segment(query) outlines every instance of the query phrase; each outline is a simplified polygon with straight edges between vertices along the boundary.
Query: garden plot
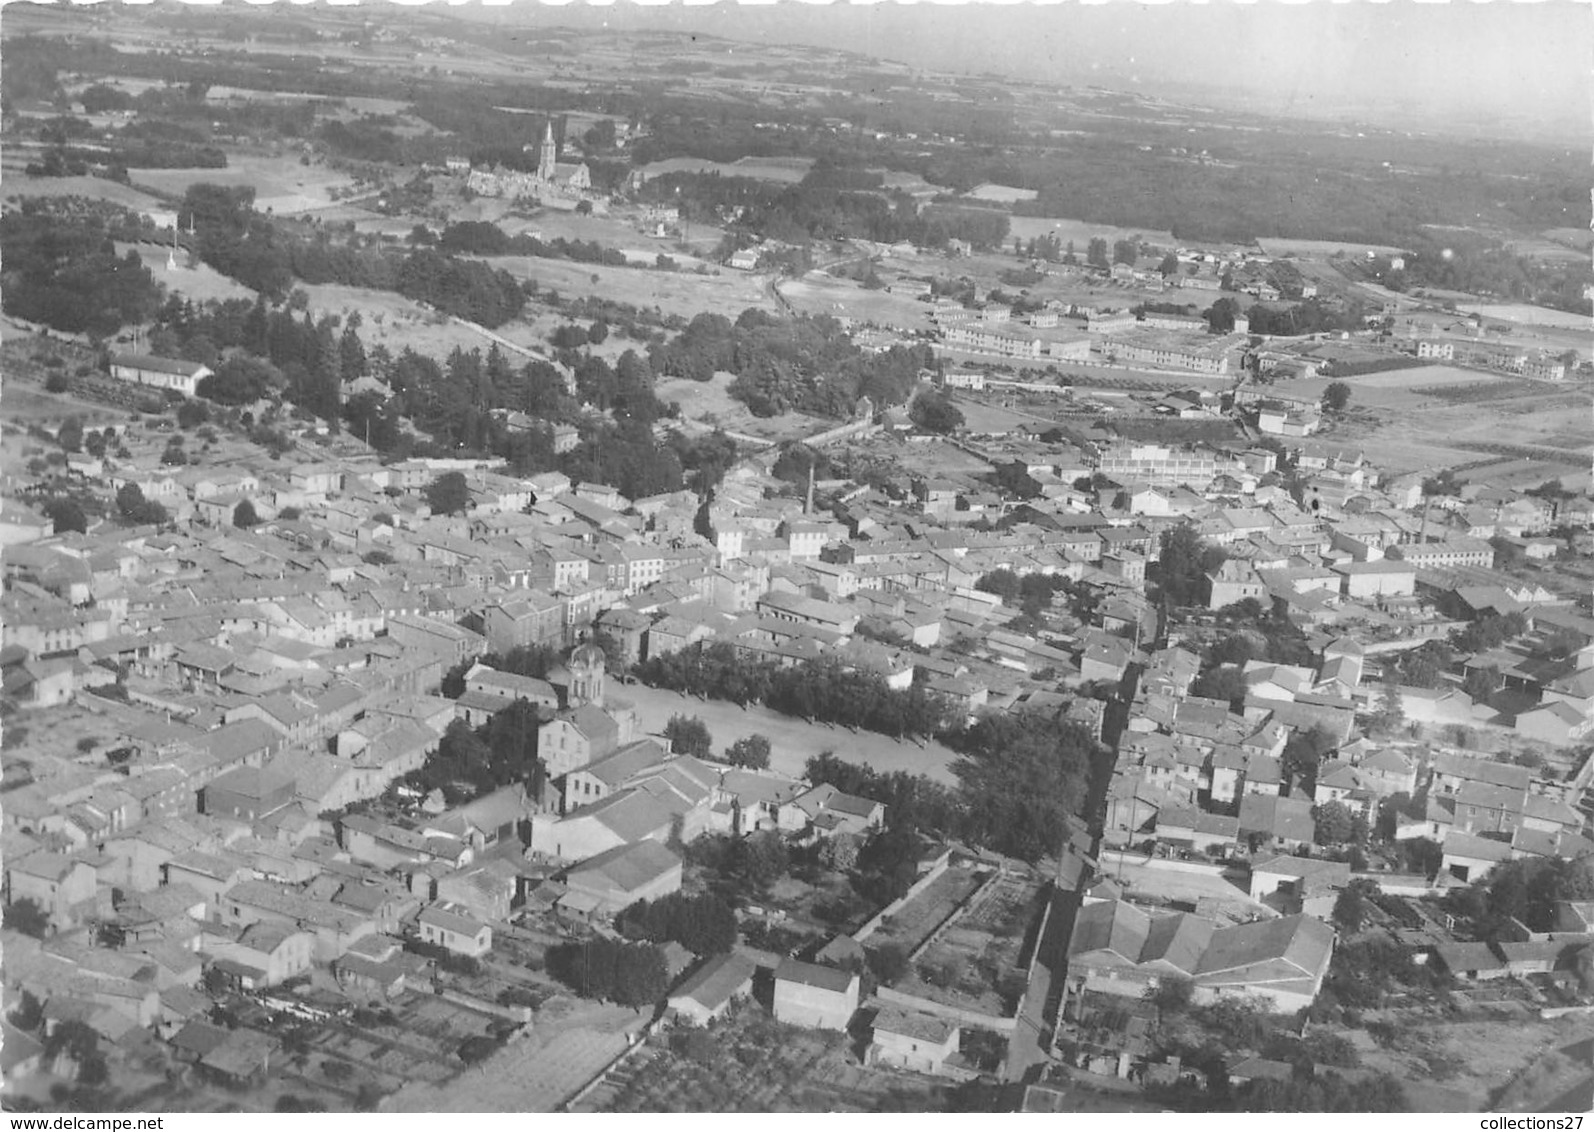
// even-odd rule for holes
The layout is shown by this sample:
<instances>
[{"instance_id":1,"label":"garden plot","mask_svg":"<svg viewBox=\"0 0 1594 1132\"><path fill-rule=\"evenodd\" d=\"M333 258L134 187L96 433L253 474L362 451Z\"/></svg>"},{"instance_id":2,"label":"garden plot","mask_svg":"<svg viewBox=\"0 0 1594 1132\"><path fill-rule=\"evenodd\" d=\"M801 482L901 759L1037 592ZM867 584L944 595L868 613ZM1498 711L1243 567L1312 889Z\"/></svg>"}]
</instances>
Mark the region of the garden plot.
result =
<instances>
[{"instance_id":1,"label":"garden plot","mask_svg":"<svg viewBox=\"0 0 1594 1132\"><path fill-rule=\"evenodd\" d=\"M915 979L899 984L899 989L962 1008L999 1016L1008 1014L1024 985L1023 950L1029 927L1040 914L1044 903L1044 882L1023 874L1006 874L974 897L963 914L957 915L943 933L919 956Z\"/></svg>"},{"instance_id":2,"label":"garden plot","mask_svg":"<svg viewBox=\"0 0 1594 1132\"><path fill-rule=\"evenodd\" d=\"M960 906L981 887L988 875L965 867L954 867L948 869L895 912L885 917L868 941L871 946L881 946L887 943L896 943L910 954L919 948L932 934L952 917Z\"/></svg>"},{"instance_id":3,"label":"garden plot","mask_svg":"<svg viewBox=\"0 0 1594 1132\"><path fill-rule=\"evenodd\" d=\"M620 1075L620 1086L603 1107L608 1112L822 1112L844 1107L866 1111L873 1107L864 1096L854 1105L837 1096L833 1084L848 1068L845 1035L785 1025L773 1020L756 1004L744 1003L703 1031L679 1031L648 1052L645 1063ZM848 1077L849 1092L870 1093L866 1077Z\"/></svg>"},{"instance_id":4,"label":"garden plot","mask_svg":"<svg viewBox=\"0 0 1594 1132\"><path fill-rule=\"evenodd\" d=\"M949 989L955 990L955 1006L1001 1016L1011 1009L1011 999L1023 989L1023 943L1031 925L1044 907L1044 885L1035 878L1011 873L1000 878L972 901L967 913L956 918L917 961L922 983L927 973L933 983L923 993L932 1000L942 1000Z\"/></svg>"}]
</instances>

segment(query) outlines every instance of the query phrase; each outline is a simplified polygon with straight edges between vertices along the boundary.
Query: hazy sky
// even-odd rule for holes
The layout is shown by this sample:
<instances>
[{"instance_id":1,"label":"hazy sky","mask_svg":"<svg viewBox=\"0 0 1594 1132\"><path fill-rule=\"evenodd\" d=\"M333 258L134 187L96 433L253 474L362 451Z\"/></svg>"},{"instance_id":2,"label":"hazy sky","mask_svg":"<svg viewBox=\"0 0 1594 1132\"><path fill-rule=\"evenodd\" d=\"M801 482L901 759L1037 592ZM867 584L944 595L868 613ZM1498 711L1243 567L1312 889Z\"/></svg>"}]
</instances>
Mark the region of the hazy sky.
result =
<instances>
[{"instance_id":1,"label":"hazy sky","mask_svg":"<svg viewBox=\"0 0 1594 1132\"><path fill-rule=\"evenodd\" d=\"M1499 116L1586 134L1591 118L1590 74L1594 66L1594 9L1584 0L1453 0L1439 3L1410 0L1286 3L1279 0L1147 3L1125 0L1102 3L918 3L814 4L793 0L755 5L640 6L625 0L596 10L579 6L536 9L519 0L516 15L543 24L688 30L766 42L799 42L842 48L941 70L994 71L1061 82L1149 88L1162 82L1261 93L1286 113L1352 106L1374 118L1381 104L1402 114L1418 108L1433 118Z\"/></svg>"}]
</instances>

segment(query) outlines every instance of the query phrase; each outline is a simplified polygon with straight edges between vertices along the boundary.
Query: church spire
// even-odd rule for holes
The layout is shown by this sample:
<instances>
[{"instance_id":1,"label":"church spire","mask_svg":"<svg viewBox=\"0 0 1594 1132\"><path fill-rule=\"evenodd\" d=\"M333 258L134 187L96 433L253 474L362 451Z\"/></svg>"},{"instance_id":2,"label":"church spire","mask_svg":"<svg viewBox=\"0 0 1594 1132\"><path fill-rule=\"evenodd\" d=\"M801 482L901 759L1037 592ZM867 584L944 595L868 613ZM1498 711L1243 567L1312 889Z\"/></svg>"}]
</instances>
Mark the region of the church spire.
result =
<instances>
[{"instance_id":1,"label":"church spire","mask_svg":"<svg viewBox=\"0 0 1594 1132\"><path fill-rule=\"evenodd\" d=\"M552 128L552 121L550 117L545 126L545 132L539 155L538 176L542 181L551 181L554 175L557 158L557 149Z\"/></svg>"}]
</instances>

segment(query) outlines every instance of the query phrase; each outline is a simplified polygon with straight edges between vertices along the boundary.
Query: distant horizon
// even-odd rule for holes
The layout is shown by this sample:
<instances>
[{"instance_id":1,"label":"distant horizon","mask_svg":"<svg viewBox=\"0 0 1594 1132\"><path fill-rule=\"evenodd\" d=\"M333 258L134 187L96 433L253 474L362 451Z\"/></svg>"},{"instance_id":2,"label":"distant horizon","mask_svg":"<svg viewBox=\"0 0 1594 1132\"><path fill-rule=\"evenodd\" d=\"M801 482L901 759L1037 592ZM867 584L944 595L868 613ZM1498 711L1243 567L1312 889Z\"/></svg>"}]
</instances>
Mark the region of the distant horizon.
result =
<instances>
[{"instance_id":1,"label":"distant horizon","mask_svg":"<svg viewBox=\"0 0 1594 1132\"><path fill-rule=\"evenodd\" d=\"M1379 127L1582 145L1590 135L1594 8L1587 0L1546 0L1437 3L1407 0L1349 3L1150 3L1122 0L1100 3L901 3L817 4L796 0L747 4L635 4L536 6L517 0L509 5L452 5L444 11L475 21L498 20L553 29L674 32L763 44L798 43L938 71L1140 92L1149 96L1196 95L1213 107L1236 107L1283 117L1356 120Z\"/></svg>"}]
</instances>

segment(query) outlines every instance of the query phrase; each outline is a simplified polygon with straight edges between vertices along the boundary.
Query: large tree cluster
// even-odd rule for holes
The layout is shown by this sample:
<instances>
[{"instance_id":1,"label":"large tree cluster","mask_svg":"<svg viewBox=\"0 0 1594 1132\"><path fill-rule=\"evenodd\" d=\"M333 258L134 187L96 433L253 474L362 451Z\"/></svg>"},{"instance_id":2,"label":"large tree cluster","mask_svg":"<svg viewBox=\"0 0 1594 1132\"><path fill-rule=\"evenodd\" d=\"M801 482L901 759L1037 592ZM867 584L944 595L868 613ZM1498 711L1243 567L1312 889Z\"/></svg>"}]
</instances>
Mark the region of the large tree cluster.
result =
<instances>
[{"instance_id":1,"label":"large tree cluster","mask_svg":"<svg viewBox=\"0 0 1594 1132\"><path fill-rule=\"evenodd\" d=\"M7 211L0 219L0 245L5 257L0 269L0 285L5 313L69 333L85 333L108 337L125 325L147 321L160 302L161 288L134 250L117 256L107 218L97 212L64 216L26 205L19 211Z\"/></svg>"},{"instance_id":2,"label":"large tree cluster","mask_svg":"<svg viewBox=\"0 0 1594 1132\"><path fill-rule=\"evenodd\" d=\"M847 668L831 660L814 660L787 667L742 657L735 646L720 641L650 658L634 670L639 680L652 686L745 704L761 703L785 714L872 730L893 736L930 735L944 728L951 713L943 698L916 683L907 689L892 689L881 675Z\"/></svg>"},{"instance_id":3,"label":"large tree cluster","mask_svg":"<svg viewBox=\"0 0 1594 1132\"><path fill-rule=\"evenodd\" d=\"M621 1005L640 1008L657 1002L668 988L668 971L663 949L651 943L633 943L598 935L585 940L557 945L548 950L546 960L548 972L583 997L611 1001Z\"/></svg>"}]
</instances>

